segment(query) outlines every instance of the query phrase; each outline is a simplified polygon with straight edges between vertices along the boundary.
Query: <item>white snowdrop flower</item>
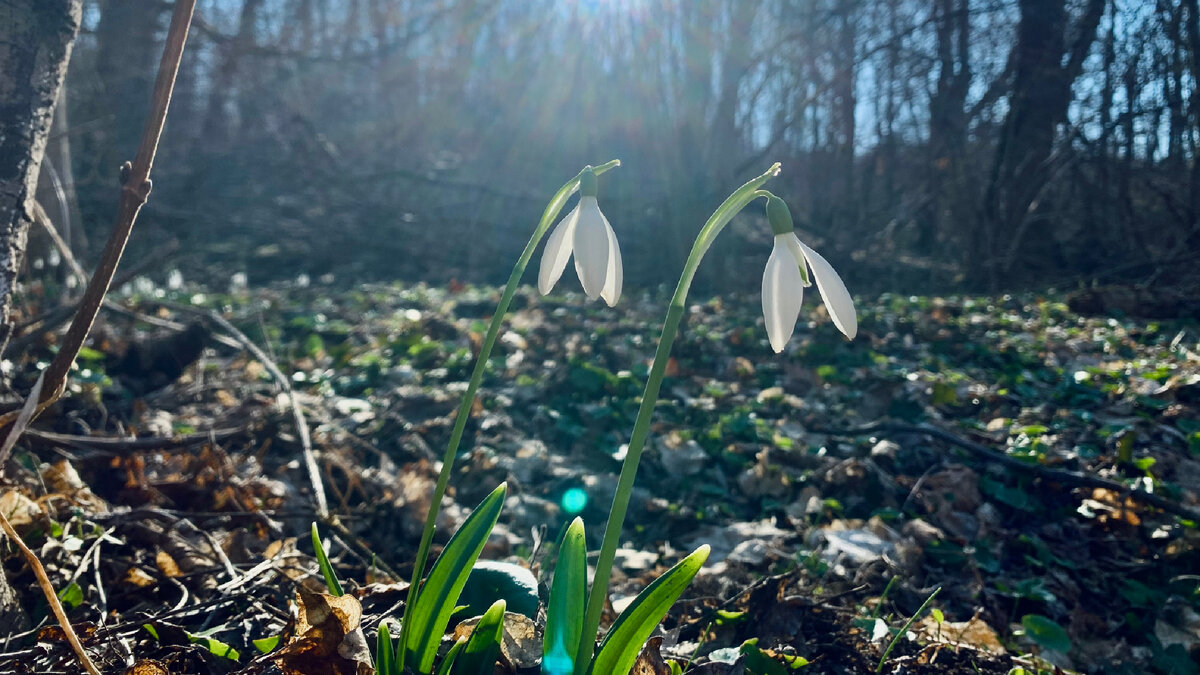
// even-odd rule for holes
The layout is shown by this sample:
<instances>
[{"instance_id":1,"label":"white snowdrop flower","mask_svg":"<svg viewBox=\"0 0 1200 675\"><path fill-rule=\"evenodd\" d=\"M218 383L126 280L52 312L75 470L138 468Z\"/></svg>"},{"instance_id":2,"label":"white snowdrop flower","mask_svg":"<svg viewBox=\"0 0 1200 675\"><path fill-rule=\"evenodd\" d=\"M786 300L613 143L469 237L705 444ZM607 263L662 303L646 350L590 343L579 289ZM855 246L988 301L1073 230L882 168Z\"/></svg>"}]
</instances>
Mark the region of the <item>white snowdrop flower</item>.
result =
<instances>
[{"instance_id":1,"label":"white snowdrop flower","mask_svg":"<svg viewBox=\"0 0 1200 675\"><path fill-rule=\"evenodd\" d=\"M309 275L305 273L300 273L296 278L296 284L298 288L306 288L310 286L311 280Z\"/></svg>"},{"instance_id":2,"label":"white snowdrop flower","mask_svg":"<svg viewBox=\"0 0 1200 675\"><path fill-rule=\"evenodd\" d=\"M173 269L168 273L167 282L167 287L171 290L176 291L182 288L184 279L181 271L177 269Z\"/></svg>"},{"instance_id":3,"label":"white snowdrop flower","mask_svg":"<svg viewBox=\"0 0 1200 675\"><path fill-rule=\"evenodd\" d=\"M555 226L546 244L539 271L538 288L543 295L548 294L562 274L569 258L574 254L576 270L588 299L603 298L609 306L614 306L622 293L623 269L619 247L614 231L598 206L596 178L590 167L586 167L580 179L580 198L575 208Z\"/></svg>"},{"instance_id":4,"label":"white snowdrop flower","mask_svg":"<svg viewBox=\"0 0 1200 675\"><path fill-rule=\"evenodd\" d=\"M782 199L772 196L767 201L767 215L775 236L773 248L764 271L762 285L762 302L765 324L771 346L776 353L781 352L793 333L800 311L804 288L810 285L808 274L809 268L835 327L852 340L857 332L857 319L853 301L841 278L825 259L798 239L794 231L790 212Z\"/></svg>"},{"instance_id":5,"label":"white snowdrop flower","mask_svg":"<svg viewBox=\"0 0 1200 675\"><path fill-rule=\"evenodd\" d=\"M233 293L247 289L248 281L247 275L243 272L234 273L230 278L230 288Z\"/></svg>"}]
</instances>

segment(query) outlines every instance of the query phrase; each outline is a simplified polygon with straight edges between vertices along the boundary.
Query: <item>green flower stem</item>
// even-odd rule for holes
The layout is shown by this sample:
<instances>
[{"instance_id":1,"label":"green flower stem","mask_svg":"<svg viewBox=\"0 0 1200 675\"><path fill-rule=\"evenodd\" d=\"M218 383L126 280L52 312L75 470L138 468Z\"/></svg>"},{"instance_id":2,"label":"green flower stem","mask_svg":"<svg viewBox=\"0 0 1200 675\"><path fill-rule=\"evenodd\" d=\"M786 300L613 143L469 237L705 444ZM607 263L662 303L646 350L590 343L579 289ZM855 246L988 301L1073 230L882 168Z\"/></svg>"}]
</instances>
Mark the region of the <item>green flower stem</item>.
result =
<instances>
[{"instance_id":1,"label":"green flower stem","mask_svg":"<svg viewBox=\"0 0 1200 675\"><path fill-rule=\"evenodd\" d=\"M777 162L768 171L739 188L712 214L698 235L670 303L619 478L613 504L611 508L588 602L582 636L574 664L574 675L583 675L591 662L595 640L607 594L612 565L626 514L637 470L648 433L651 419L679 324L684 314L687 295L700 262L716 237L729 221L749 203L760 196L756 191L762 184L779 173L781 167Z\"/></svg>"},{"instance_id":2,"label":"green flower stem","mask_svg":"<svg viewBox=\"0 0 1200 675\"><path fill-rule=\"evenodd\" d=\"M419 583L422 578L442 500L446 491L462 436L488 361L509 306L534 251L564 206L568 198L578 189L580 178L586 169L566 183L556 192L547 206L538 225L514 267L492 318L484 341L475 363L467 389L460 404L451 436L445 452L422 535L405 604L405 618L415 603ZM621 165L619 159L591 168L595 176ZM404 619L401 628L400 645L406 645L407 630L410 622ZM402 672L404 667L405 649L400 649L397 658L397 669Z\"/></svg>"}]
</instances>

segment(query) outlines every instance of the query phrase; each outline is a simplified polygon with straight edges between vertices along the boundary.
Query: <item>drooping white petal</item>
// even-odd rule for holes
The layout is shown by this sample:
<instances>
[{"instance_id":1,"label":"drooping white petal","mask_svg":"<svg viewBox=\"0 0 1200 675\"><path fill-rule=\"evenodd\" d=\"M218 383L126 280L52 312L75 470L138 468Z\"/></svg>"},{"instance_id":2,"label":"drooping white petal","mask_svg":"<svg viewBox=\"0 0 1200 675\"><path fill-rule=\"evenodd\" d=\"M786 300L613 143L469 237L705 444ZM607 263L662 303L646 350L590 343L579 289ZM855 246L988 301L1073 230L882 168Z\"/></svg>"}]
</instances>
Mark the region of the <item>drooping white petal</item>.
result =
<instances>
[{"instance_id":1,"label":"drooping white petal","mask_svg":"<svg viewBox=\"0 0 1200 675\"><path fill-rule=\"evenodd\" d=\"M574 244L573 249L576 269L585 293L589 299L596 299L604 288L609 266L609 245L604 219L594 196L582 196L579 203L579 213L574 230Z\"/></svg>"},{"instance_id":2,"label":"drooping white petal","mask_svg":"<svg viewBox=\"0 0 1200 675\"><path fill-rule=\"evenodd\" d=\"M561 276L571 255L574 238L574 232L579 212L579 204L554 227L544 249L539 271L538 286L540 293L544 295L548 294Z\"/></svg>"},{"instance_id":3,"label":"drooping white petal","mask_svg":"<svg viewBox=\"0 0 1200 675\"><path fill-rule=\"evenodd\" d=\"M857 322L856 311L852 299L841 278L824 258L802 242L797 242L810 267L818 289L833 322L838 329L850 339L855 338L857 331Z\"/></svg>"},{"instance_id":4,"label":"drooping white petal","mask_svg":"<svg viewBox=\"0 0 1200 675\"><path fill-rule=\"evenodd\" d=\"M801 271L804 281L803 285L807 288L812 284L810 276L808 272L808 265L807 260L800 246L800 242L794 232L784 238L784 242L795 260L798 267Z\"/></svg>"},{"instance_id":5,"label":"drooping white petal","mask_svg":"<svg viewBox=\"0 0 1200 675\"><path fill-rule=\"evenodd\" d=\"M772 251L764 270L762 286L762 301L765 324L771 346L776 353L781 352L792 335L799 315L803 297L803 278L794 258L787 248L785 237L795 237L789 233L776 236Z\"/></svg>"},{"instance_id":6,"label":"drooping white petal","mask_svg":"<svg viewBox=\"0 0 1200 675\"><path fill-rule=\"evenodd\" d=\"M602 217L608 241L608 264L604 287L600 295L610 307L615 306L621 294L623 286L623 265L619 245L614 231L606 218Z\"/></svg>"}]
</instances>

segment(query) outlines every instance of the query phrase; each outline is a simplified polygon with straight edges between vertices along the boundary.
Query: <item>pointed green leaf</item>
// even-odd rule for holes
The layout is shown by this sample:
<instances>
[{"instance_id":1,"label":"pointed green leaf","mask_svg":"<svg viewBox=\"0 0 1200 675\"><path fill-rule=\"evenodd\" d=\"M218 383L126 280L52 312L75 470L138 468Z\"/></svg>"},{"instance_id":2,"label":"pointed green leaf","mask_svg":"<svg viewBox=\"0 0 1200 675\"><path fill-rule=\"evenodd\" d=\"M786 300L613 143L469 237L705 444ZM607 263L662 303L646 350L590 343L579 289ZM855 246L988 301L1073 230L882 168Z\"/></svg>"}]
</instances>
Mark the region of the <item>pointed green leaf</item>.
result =
<instances>
[{"instance_id":1,"label":"pointed green leaf","mask_svg":"<svg viewBox=\"0 0 1200 675\"><path fill-rule=\"evenodd\" d=\"M458 657L462 652L467 642L467 638L465 637L457 640L451 648L437 670L437 675L449 675Z\"/></svg>"},{"instance_id":2,"label":"pointed green leaf","mask_svg":"<svg viewBox=\"0 0 1200 675\"><path fill-rule=\"evenodd\" d=\"M311 527L311 534L314 550L323 576L331 595L340 596L345 594L330 563L325 550L321 542L318 531L317 524L314 522Z\"/></svg>"},{"instance_id":3,"label":"pointed green leaf","mask_svg":"<svg viewBox=\"0 0 1200 675\"><path fill-rule=\"evenodd\" d=\"M405 632L407 662L419 673L430 673L438 647L468 576L498 519L506 494L507 485L503 483L481 502L451 539L433 566L428 577L419 592L411 612L405 612L410 626Z\"/></svg>"},{"instance_id":4,"label":"pointed green leaf","mask_svg":"<svg viewBox=\"0 0 1200 675\"><path fill-rule=\"evenodd\" d=\"M710 552L710 547L705 544L670 569L639 594L632 603L618 618L605 637L599 648L588 672L592 675L627 675L632 667L645 642L700 569Z\"/></svg>"},{"instance_id":5,"label":"pointed green leaf","mask_svg":"<svg viewBox=\"0 0 1200 675\"><path fill-rule=\"evenodd\" d=\"M252 641L253 646L261 653L265 654L270 652L276 648L280 641L281 637L277 635L265 638L256 639Z\"/></svg>"},{"instance_id":6,"label":"pointed green leaf","mask_svg":"<svg viewBox=\"0 0 1200 675\"><path fill-rule=\"evenodd\" d=\"M482 616L472 632L463 650L450 672L454 675L492 675L501 649L506 602L502 599L496 601Z\"/></svg>"},{"instance_id":7,"label":"pointed green leaf","mask_svg":"<svg viewBox=\"0 0 1200 675\"><path fill-rule=\"evenodd\" d=\"M378 630L376 654L376 670L378 675L399 675L395 666L395 652L389 630L386 623L381 623Z\"/></svg>"},{"instance_id":8,"label":"pointed green leaf","mask_svg":"<svg viewBox=\"0 0 1200 675\"><path fill-rule=\"evenodd\" d=\"M573 672L573 661L582 635L586 594L586 544L583 520L577 517L566 530L560 547L549 597L543 645L542 675L568 675Z\"/></svg>"},{"instance_id":9,"label":"pointed green leaf","mask_svg":"<svg viewBox=\"0 0 1200 675\"><path fill-rule=\"evenodd\" d=\"M71 609L78 607L84 601L84 596L81 588L76 582L71 582L70 584L59 591L57 595L60 601Z\"/></svg>"},{"instance_id":10,"label":"pointed green leaf","mask_svg":"<svg viewBox=\"0 0 1200 675\"><path fill-rule=\"evenodd\" d=\"M1072 643L1068 633L1061 625L1046 616L1035 614L1029 614L1022 617L1021 622L1025 629L1026 635L1040 646L1045 649L1066 653L1070 651Z\"/></svg>"}]
</instances>

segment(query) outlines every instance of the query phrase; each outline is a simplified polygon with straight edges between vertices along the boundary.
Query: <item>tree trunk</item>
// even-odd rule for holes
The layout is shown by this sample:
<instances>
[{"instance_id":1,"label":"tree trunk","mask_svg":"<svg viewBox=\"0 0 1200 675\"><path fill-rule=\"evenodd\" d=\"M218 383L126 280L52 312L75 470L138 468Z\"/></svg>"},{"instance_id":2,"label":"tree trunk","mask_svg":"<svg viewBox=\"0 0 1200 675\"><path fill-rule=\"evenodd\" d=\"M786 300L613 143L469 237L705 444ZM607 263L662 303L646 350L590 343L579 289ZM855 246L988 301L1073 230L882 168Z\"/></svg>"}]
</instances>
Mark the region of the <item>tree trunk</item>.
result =
<instances>
[{"instance_id":1,"label":"tree trunk","mask_svg":"<svg viewBox=\"0 0 1200 675\"><path fill-rule=\"evenodd\" d=\"M1196 156L1200 153L1200 95L1193 84L1190 98L1190 106L1192 125L1191 167L1189 177L1189 204L1190 220L1187 241L1188 250L1193 254L1200 250L1200 157ZM1183 4L1187 11L1187 16L1183 31L1186 38L1191 58L1190 65L1193 83L1200 79L1200 4L1195 0L1184 0Z\"/></svg>"},{"instance_id":2,"label":"tree trunk","mask_svg":"<svg viewBox=\"0 0 1200 675\"><path fill-rule=\"evenodd\" d=\"M6 344L12 325L9 319L12 292L25 248L28 226L31 221L30 202L34 194L52 120L54 107L63 80L73 41L79 26L81 0L0 0L0 354Z\"/></svg>"},{"instance_id":3,"label":"tree trunk","mask_svg":"<svg viewBox=\"0 0 1200 675\"><path fill-rule=\"evenodd\" d=\"M981 234L971 247L978 263L974 269L983 271L990 286L996 288L1002 276L1007 277L1017 260L1031 260L1031 254L1045 255L1045 251L1030 252L1024 246L1038 197L1051 174L1049 162L1059 126L1066 121L1074 83L1093 42L1106 0L1089 0L1075 28L1069 31L1069 19L1065 0L1019 0L1020 12L1014 58L1015 69L1008 110L994 160L993 171L985 200L986 212ZM1067 33L1074 33L1074 39L1068 46ZM1007 251L1001 259L996 251Z\"/></svg>"},{"instance_id":4,"label":"tree trunk","mask_svg":"<svg viewBox=\"0 0 1200 675\"><path fill-rule=\"evenodd\" d=\"M13 325L10 319L11 297L26 242L32 201L57 99L81 16L81 0L0 0L0 350L2 354ZM0 624L9 631L20 630L27 625L27 619L5 577L0 573Z\"/></svg>"},{"instance_id":5,"label":"tree trunk","mask_svg":"<svg viewBox=\"0 0 1200 675\"><path fill-rule=\"evenodd\" d=\"M929 103L929 224L923 231L919 245L921 254L931 254L946 245L962 247L962 224L968 221L962 195L968 191L963 179L966 173L965 160L968 122L966 104L972 77L969 46L970 38L969 4L967 0L938 0L933 9L937 37L938 75L935 91Z\"/></svg>"}]
</instances>

